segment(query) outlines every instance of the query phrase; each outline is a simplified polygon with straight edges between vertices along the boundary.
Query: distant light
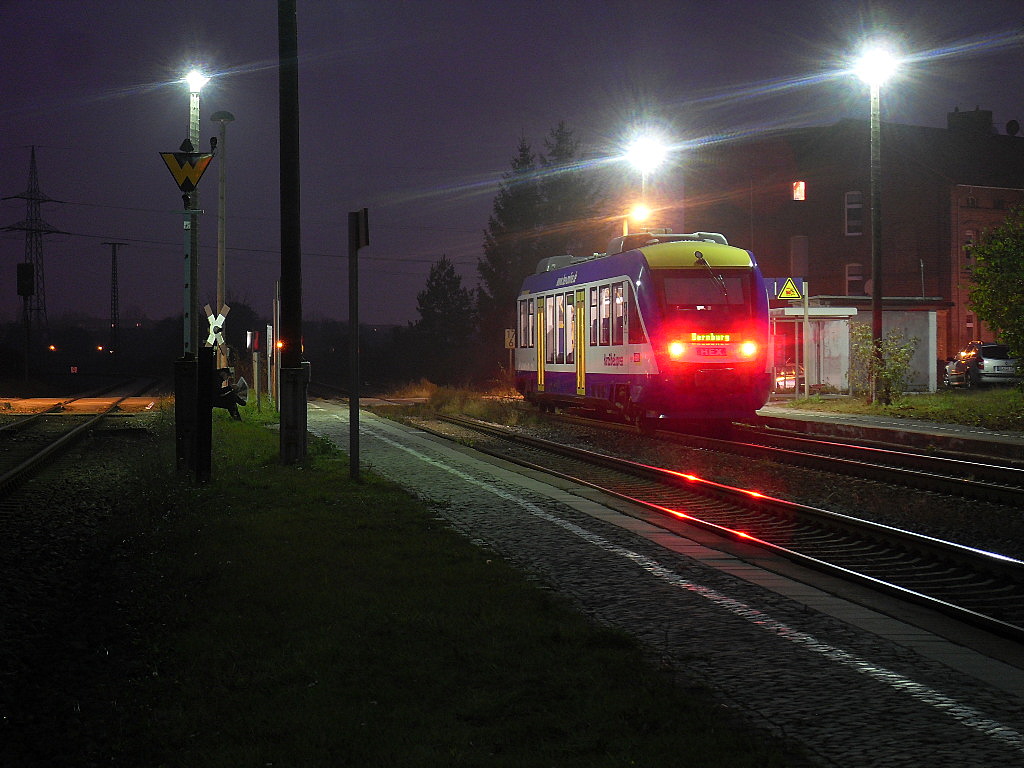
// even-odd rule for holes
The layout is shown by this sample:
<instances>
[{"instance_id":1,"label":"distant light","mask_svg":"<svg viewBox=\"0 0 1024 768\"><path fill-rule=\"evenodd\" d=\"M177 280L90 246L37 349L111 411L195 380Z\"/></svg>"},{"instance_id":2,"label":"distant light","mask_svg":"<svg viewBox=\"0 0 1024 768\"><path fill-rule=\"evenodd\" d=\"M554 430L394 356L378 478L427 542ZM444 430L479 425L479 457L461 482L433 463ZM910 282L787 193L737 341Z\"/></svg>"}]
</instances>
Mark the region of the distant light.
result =
<instances>
[{"instance_id":1,"label":"distant light","mask_svg":"<svg viewBox=\"0 0 1024 768\"><path fill-rule=\"evenodd\" d=\"M56 351L57 348L56 347L54 344L50 344L48 348L51 351Z\"/></svg>"},{"instance_id":2,"label":"distant light","mask_svg":"<svg viewBox=\"0 0 1024 768\"><path fill-rule=\"evenodd\" d=\"M652 212L650 208L643 204L637 204L630 210L630 218L639 223L647 220L650 216Z\"/></svg>"},{"instance_id":3,"label":"distant light","mask_svg":"<svg viewBox=\"0 0 1024 768\"><path fill-rule=\"evenodd\" d=\"M885 83L896 71L900 64L899 59L888 49L881 47L875 47L865 51L855 62L854 71L861 80L870 85L879 86Z\"/></svg>"},{"instance_id":4,"label":"distant light","mask_svg":"<svg viewBox=\"0 0 1024 768\"><path fill-rule=\"evenodd\" d=\"M204 86L209 82L210 78L204 75L198 70L193 69L184 78L188 85L191 93L199 93Z\"/></svg>"},{"instance_id":5,"label":"distant light","mask_svg":"<svg viewBox=\"0 0 1024 768\"><path fill-rule=\"evenodd\" d=\"M658 138L651 136L642 136L631 143L625 152L625 159L635 168L644 173L654 170L666 160L669 150L668 146Z\"/></svg>"}]
</instances>

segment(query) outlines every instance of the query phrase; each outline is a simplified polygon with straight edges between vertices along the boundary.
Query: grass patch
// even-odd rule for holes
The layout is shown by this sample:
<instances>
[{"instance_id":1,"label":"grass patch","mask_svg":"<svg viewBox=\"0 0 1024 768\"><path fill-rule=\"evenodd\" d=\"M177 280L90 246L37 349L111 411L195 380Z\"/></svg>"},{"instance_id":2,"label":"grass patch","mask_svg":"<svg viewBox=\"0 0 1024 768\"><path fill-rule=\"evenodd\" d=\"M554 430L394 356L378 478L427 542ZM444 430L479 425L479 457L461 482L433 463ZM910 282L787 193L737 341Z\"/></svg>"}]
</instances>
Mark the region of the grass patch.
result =
<instances>
[{"instance_id":1,"label":"grass patch","mask_svg":"<svg viewBox=\"0 0 1024 768\"><path fill-rule=\"evenodd\" d=\"M873 405L859 398L849 397L834 398L815 396L804 399L777 401L772 405L801 409L809 409L835 413L865 414L917 419L982 427L990 429L1024 431L1024 393L1016 387L992 387L963 390L941 390L936 393L906 394L891 405Z\"/></svg>"},{"instance_id":2,"label":"grass patch","mask_svg":"<svg viewBox=\"0 0 1024 768\"><path fill-rule=\"evenodd\" d=\"M649 664L637 644L623 634L594 626L550 592L541 589L487 550L471 545L398 487L371 477L358 485L347 480L347 459L324 442L312 440L308 459L293 468L277 465L277 435L252 422L215 418L214 481L201 489L177 488L169 514L153 511L155 530L141 539L135 553L148 575L132 586L138 604L146 670L134 682L126 709L148 714L123 725L115 753L125 764L209 766L459 766L608 766L684 764L694 766L782 766L802 763L730 717L703 693L675 685L666 672Z\"/></svg>"}]
</instances>

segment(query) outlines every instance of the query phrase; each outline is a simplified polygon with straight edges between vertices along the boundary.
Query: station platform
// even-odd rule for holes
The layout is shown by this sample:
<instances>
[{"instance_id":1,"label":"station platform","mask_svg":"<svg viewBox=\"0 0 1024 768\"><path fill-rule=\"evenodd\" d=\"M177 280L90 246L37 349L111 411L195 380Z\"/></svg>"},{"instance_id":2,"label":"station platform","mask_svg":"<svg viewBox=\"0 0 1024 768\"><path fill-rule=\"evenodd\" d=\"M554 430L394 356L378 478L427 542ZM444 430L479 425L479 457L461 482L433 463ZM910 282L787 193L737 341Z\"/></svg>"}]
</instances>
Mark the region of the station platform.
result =
<instances>
[{"instance_id":1,"label":"station platform","mask_svg":"<svg viewBox=\"0 0 1024 768\"><path fill-rule=\"evenodd\" d=\"M994 456L1024 461L1024 432L992 430L974 426L872 415L837 413L791 408L777 402L771 402L757 412L771 427L818 436L826 435L872 441L924 450L940 450L979 456Z\"/></svg>"}]
</instances>

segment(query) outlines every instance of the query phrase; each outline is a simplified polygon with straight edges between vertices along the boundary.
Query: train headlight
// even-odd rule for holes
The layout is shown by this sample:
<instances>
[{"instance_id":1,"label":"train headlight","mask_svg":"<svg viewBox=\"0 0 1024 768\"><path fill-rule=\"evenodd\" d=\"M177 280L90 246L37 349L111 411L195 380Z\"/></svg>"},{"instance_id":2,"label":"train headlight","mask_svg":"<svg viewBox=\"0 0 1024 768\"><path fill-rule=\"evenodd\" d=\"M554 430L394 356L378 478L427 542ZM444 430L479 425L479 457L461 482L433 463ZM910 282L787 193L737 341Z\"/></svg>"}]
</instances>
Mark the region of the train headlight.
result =
<instances>
[{"instance_id":1,"label":"train headlight","mask_svg":"<svg viewBox=\"0 0 1024 768\"><path fill-rule=\"evenodd\" d=\"M685 345L679 341L674 341L669 343L668 350L669 357L674 360L678 360L682 358L685 351Z\"/></svg>"},{"instance_id":2,"label":"train headlight","mask_svg":"<svg viewBox=\"0 0 1024 768\"><path fill-rule=\"evenodd\" d=\"M739 349L741 356L749 358L755 356L758 350L758 345L752 341L746 341L741 344Z\"/></svg>"}]
</instances>

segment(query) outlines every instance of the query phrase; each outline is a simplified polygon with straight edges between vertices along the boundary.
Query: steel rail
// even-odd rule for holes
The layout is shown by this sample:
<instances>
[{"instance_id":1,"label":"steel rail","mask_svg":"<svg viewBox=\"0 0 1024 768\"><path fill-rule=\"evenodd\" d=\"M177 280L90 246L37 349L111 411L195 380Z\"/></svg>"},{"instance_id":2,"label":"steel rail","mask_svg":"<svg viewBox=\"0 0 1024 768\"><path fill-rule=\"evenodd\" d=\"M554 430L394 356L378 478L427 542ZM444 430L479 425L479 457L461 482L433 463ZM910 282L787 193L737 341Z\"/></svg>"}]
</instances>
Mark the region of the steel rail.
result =
<instances>
[{"instance_id":1,"label":"steel rail","mask_svg":"<svg viewBox=\"0 0 1024 768\"><path fill-rule=\"evenodd\" d=\"M82 423L64 432L54 440L50 441L41 449L22 461L16 466L0 475L0 498L5 498L10 495L17 486L25 480L44 463L53 459L61 452L67 449L78 439L114 410L128 395L118 398L103 410L97 413ZM53 413L49 410L45 413ZM39 416L45 415L40 412Z\"/></svg>"},{"instance_id":2,"label":"steel rail","mask_svg":"<svg viewBox=\"0 0 1024 768\"><path fill-rule=\"evenodd\" d=\"M868 445L822 436L818 438L769 432L734 424L732 429L754 435L750 442L662 430L656 431L657 438L693 448L715 451L764 460L784 462L793 465L904 485L915 488L1012 505L1020 505L1024 499L1024 467L1015 462L996 464L977 459L967 460L939 452L929 453L876 443ZM616 424L563 415L557 419L601 425L605 429L636 431Z\"/></svg>"},{"instance_id":3,"label":"steel rail","mask_svg":"<svg viewBox=\"0 0 1024 768\"><path fill-rule=\"evenodd\" d=\"M917 602L1002 635L1024 641L1024 561L858 518L772 497L680 473L510 432L500 427L461 417L443 416L438 419L518 445L648 481L657 486L668 486L690 495L725 500L730 508L723 510L683 511L658 498L657 489L617 490L613 481L590 479L493 448L475 445L473 449L549 474L588 486L662 515L665 520L691 525L769 550L789 560ZM971 589L977 594L960 602L943 593L957 592L962 596ZM736 516L751 513L764 517L760 520L749 516L737 525ZM917 582L928 581L927 592ZM893 562L879 565L883 558Z\"/></svg>"}]
</instances>

